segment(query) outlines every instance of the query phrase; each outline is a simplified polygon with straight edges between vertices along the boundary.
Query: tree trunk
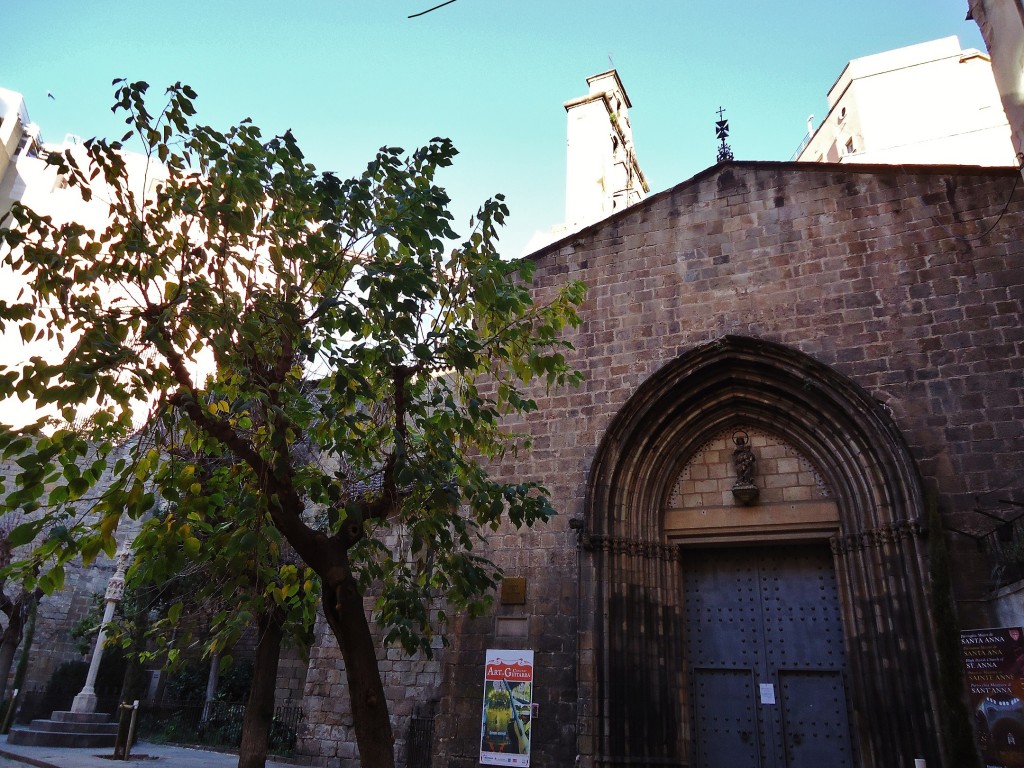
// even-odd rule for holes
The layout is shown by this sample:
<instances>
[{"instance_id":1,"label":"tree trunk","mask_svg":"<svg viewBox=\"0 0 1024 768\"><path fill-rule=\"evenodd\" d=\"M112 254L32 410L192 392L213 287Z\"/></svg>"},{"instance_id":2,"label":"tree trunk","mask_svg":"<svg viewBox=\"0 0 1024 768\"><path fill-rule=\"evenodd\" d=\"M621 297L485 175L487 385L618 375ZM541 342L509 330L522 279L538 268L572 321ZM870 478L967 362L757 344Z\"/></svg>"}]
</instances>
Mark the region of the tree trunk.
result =
<instances>
[{"instance_id":1,"label":"tree trunk","mask_svg":"<svg viewBox=\"0 0 1024 768\"><path fill-rule=\"evenodd\" d=\"M25 629L21 652L13 681L13 687L21 690L27 672L34 636L38 607L41 594L38 590L30 602L26 629Z\"/></svg>"},{"instance_id":2,"label":"tree trunk","mask_svg":"<svg viewBox=\"0 0 1024 768\"><path fill-rule=\"evenodd\" d=\"M327 622L338 641L344 661L353 716L355 734L362 768L394 768L394 740L388 710L388 705L380 675L375 645L356 581L347 568L341 569L344 574L331 585L324 579L323 609Z\"/></svg>"},{"instance_id":3,"label":"tree trunk","mask_svg":"<svg viewBox=\"0 0 1024 768\"><path fill-rule=\"evenodd\" d=\"M394 739L374 642L362 597L348 558L348 549L363 536L362 525L350 520L341 531L329 537L310 529L302 520L304 505L292 486L274 484L267 488L268 494L282 499L282 505L272 512L275 523L301 557L320 577L323 595L322 602L325 618L337 641L344 661L354 728L361 768L394 768ZM378 511L374 516L384 519L388 516Z\"/></svg>"},{"instance_id":4,"label":"tree trunk","mask_svg":"<svg viewBox=\"0 0 1024 768\"><path fill-rule=\"evenodd\" d=\"M12 667L17 648L21 641L21 625L15 627L15 623L12 619L0 637L0 703L4 700L6 695L7 683Z\"/></svg>"},{"instance_id":5,"label":"tree trunk","mask_svg":"<svg viewBox=\"0 0 1024 768\"><path fill-rule=\"evenodd\" d=\"M24 627L34 600L31 594L23 592L14 603L8 615L8 625L0 636L0 701L3 701L6 695L7 682L12 668L16 651L22 640Z\"/></svg>"},{"instance_id":6,"label":"tree trunk","mask_svg":"<svg viewBox=\"0 0 1024 768\"><path fill-rule=\"evenodd\" d=\"M24 633L21 654L19 658L13 681L13 688L21 692L19 696L23 694L23 684L27 672L34 635L39 601L41 597L41 591L36 591L29 602L27 624ZM0 734L8 734L12 725L18 706L8 708L0 730Z\"/></svg>"},{"instance_id":7,"label":"tree trunk","mask_svg":"<svg viewBox=\"0 0 1024 768\"><path fill-rule=\"evenodd\" d=\"M138 657L138 653L145 649L146 633L149 623L147 611L137 610L131 618L131 645L126 657L126 664L119 698L120 702L130 702L136 699L142 699L146 692L144 684L145 680L145 671Z\"/></svg>"},{"instance_id":8,"label":"tree trunk","mask_svg":"<svg viewBox=\"0 0 1024 768\"><path fill-rule=\"evenodd\" d=\"M258 627L259 635L257 643L252 683L246 706L242 729L242 736L239 754L238 768L265 768L270 734L273 720L278 666L283 632L284 612L274 607L261 616Z\"/></svg>"}]
</instances>

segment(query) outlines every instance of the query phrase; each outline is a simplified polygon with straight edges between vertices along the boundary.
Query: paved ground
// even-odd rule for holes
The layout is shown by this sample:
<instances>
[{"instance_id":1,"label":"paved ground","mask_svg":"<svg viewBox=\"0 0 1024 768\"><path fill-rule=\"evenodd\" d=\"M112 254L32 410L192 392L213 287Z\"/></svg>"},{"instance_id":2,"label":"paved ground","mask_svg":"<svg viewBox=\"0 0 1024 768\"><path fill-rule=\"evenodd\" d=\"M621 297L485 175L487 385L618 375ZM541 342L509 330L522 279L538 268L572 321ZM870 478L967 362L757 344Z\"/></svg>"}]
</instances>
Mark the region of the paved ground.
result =
<instances>
[{"instance_id":1,"label":"paved ground","mask_svg":"<svg viewBox=\"0 0 1024 768\"><path fill-rule=\"evenodd\" d=\"M0 736L0 768L23 768L28 765L44 768L114 768L125 763L111 760L112 749L81 749L12 745L7 745L7 736ZM160 745L141 742L132 749L130 764L142 768L146 766L173 768L235 768L238 759L236 755L168 745ZM267 761L267 768L293 768L295 766L284 763Z\"/></svg>"}]
</instances>

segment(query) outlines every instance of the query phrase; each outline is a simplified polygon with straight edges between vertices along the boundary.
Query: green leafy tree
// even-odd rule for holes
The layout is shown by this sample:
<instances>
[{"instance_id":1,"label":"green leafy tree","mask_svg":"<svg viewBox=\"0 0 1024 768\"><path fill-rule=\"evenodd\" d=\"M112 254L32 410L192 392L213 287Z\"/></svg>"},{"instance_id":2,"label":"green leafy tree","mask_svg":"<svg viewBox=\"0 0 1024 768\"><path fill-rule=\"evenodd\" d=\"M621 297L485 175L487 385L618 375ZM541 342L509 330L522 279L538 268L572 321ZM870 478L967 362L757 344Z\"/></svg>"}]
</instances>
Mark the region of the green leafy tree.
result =
<instances>
[{"instance_id":1,"label":"green leafy tree","mask_svg":"<svg viewBox=\"0 0 1024 768\"><path fill-rule=\"evenodd\" d=\"M136 559L129 574L129 583L147 585L152 589L175 585L164 616L152 624L148 634L158 649L173 661L198 633L204 653L229 663L229 653L245 630L255 625L256 635L253 684L249 687L242 732L240 768L265 763L274 711L278 664L284 642L308 647L319 599L319 582L311 568L305 567L274 526L258 484L247 465L233 462L222 450L215 455L195 453L172 432L162 437L161 452L169 457L154 480L168 502L165 511L147 520L135 542ZM174 648L166 642L173 636Z\"/></svg>"},{"instance_id":2,"label":"green leafy tree","mask_svg":"<svg viewBox=\"0 0 1024 768\"><path fill-rule=\"evenodd\" d=\"M19 519L17 512L5 520L0 520L0 611L7 621L0 631L0 702L5 701L7 681L14 663L15 654L25 635L25 629L36 606L43 593L37 586L28 588L18 583L10 584L6 574L14 554L10 534Z\"/></svg>"},{"instance_id":3,"label":"green leafy tree","mask_svg":"<svg viewBox=\"0 0 1024 768\"><path fill-rule=\"evenodd\" d=\"M210 496L199 481L185 485L169 467L175 459L152 440L135 439L128 459L113 460L111 452L141 414L199 455L224 455L243 470L269 523L253 532L256 547L269 547L279 535L320 579L323 614L344 655L358 748L367 768L393 765L393 737L363 596L374 590L377 620L387 640L426 654L446 612L435 609L440 595L449 610L481 611L497 578L496 568L473 547L506 520L517 527L546 519L554 512L543 488L532 482L504 483L488 474L489 461L530 442L502 427L503 416L537 408L526 387L537 376L549 387L575 383L580 376L566 365L562 329L575 323L584 287L572 281L537 304L530 296L531 261L502 261L497 252L497 229L508 213L501 197L483 203L461 244L452 226L448 197L434 177L457 153L449 141L438 138L412 153L384 147L361 175L346 181L308 165L291 134L267 139L247 120L225 132L192 123L194 93L187 86L173 85L160 112L149 111L145 84L119 82L114 110L125 113L129 132L166 171L158 187L132 185L120 141L87 141L84 158L72 151L49 159L70 183L109 202L109 222L96 232L78 224L61 225L16 204L1 260L27 284L23 300L0 305L0 322L19 328L23 338L60 344L62 357L0 371L0 396L35 400L71 418L92 407L93 442L69 430L0 432L0 451L18 457L20 472L4 503L33 514L11 537L29 542L47 521L61 519L65 534L37 547L29 561L44 566L37 580L45 589L56 586L70 557L112 553L118 520L148 514L159 495L199 507ZM217 374L214 391L195 377L206 357ZM202 541L180 531L171 535L194 551ZM388 531L406 543L400 549L386 545Z\"/></svg>"}]
</instances>

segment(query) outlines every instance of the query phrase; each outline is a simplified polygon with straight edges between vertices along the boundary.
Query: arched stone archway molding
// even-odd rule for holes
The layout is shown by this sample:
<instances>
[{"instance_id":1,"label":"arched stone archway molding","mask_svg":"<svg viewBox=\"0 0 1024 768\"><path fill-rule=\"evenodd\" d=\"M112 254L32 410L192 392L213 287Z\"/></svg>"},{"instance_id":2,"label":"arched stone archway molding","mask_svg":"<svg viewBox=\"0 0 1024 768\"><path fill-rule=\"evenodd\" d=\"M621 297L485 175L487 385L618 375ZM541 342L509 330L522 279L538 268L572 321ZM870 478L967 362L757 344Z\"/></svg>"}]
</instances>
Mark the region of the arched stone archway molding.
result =
<instances>
[{"instance_id":1,"label":"arched stone archway molding","mask_svg":"<svg viewBox=\"0 0 1024 768\"><path fill-rule=\"evenodd\" d=\"M686 673L681 640L681 562L686 550L666 544L662 519L668 492L686 460L712 435L732 428L753 427L782 437L815 466L832 489L840 517L835 530L819 534L829 538L836 567L849 663L853 734L862 766L913 765L913 758L926 758L931 766L940 764L933 630L929 616L922 485L909 452L891 416L856 383L802 352L762 339L728 336L680 355L645 382L618 413L602 440L589 476L583 537L586 560L583 585L580 725L581 753L592 756L594 765L686 765L691 751Z\"/></svg>"}]
</instances>

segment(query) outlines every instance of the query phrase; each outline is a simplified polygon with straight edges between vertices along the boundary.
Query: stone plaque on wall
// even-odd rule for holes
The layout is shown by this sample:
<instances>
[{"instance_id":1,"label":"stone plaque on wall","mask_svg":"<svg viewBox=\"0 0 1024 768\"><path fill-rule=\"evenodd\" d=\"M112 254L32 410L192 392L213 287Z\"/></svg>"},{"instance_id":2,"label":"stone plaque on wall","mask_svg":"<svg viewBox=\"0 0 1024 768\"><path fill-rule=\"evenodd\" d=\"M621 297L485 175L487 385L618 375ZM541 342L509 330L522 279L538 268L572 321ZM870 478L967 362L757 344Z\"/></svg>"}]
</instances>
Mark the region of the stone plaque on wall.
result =
<instances>
[{"instance_id":1,"label":"stone plaque on wall","mask_svg":"<svg viewBox=\"0 0 1024 768\"><path fill-rule=\"evenodd\" d=\"M526 602L526 585L527 581L525 577L506 577L501 581L500 600L501 604L506 605L524 605Z\"/></svg>"}]
</instances>

